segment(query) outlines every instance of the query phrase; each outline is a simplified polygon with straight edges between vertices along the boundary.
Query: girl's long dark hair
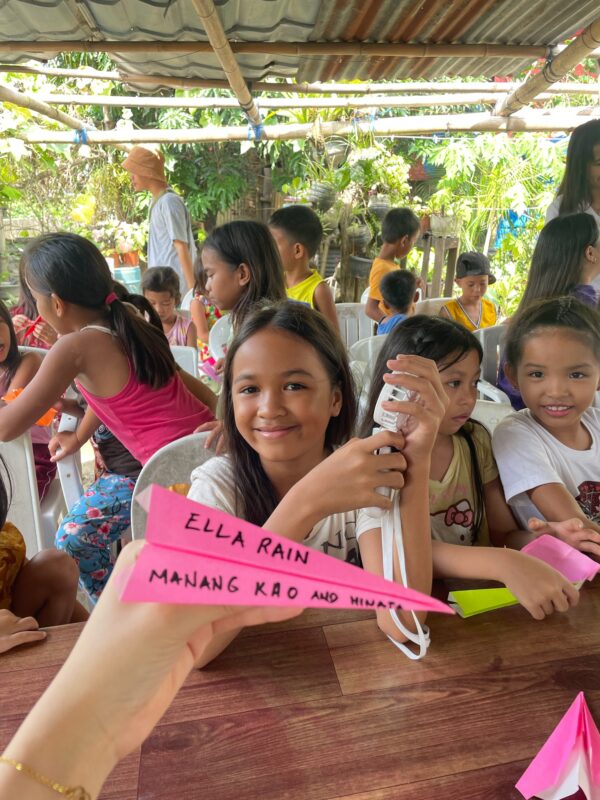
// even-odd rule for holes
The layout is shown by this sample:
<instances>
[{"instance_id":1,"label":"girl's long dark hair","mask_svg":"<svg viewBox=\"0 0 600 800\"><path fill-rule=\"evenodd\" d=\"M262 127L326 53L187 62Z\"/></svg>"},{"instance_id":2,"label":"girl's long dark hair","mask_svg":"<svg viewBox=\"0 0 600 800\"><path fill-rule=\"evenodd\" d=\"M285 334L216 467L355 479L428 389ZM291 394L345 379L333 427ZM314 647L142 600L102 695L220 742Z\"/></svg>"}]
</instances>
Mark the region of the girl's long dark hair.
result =
<instances>
[{"instance_id":1,"label":"girl's long dark hair","mask_svg":"<svg viewBox=\"0 0 600 800\"><path fill-rule=\"evenodd\" d=\"M264 471L259 456L239 433L235 421L232 393L233 363L237 352L241 346L255 334L265 329L277 330L290 334L313 347L328 374L332 387L338 387L342 395L342 407L339 415L330 419L325 435L324 447L330 450L346 442L352 434L356 416L356 402L353 380L345 348L339 336L325 317L304 304L289 301L257 308L246 317L228 350L223 372L223 387L221 397L224 427L227 437L236 490L236 515L258 525L263 525L280 501L271 482Z\"/></svg>"},{"instance_id":2,"label":"girl's long dark hair","mask_svg":"<svg viewBox=\"0 0 600 800\"><path fill-rule=\"evenodd\" d=\"M7 380L7 386L11 382L21 362L22 358L18 348L17 340L11 316L4 302L0 300L0 322L4 322L8 326L10 335L10 343L8 352L6 358L0 365L0 369L4 371L4 375Z\"/></svg>"},{"instance_id":3,"label":"girl's long dark hair","mask_svg":"<svg viewBox=\"0 0 600 800\"><path fill-rule=\"evenodd\" d=\"M117 299L107 306L105 300L113 291L113 280L105 259L96 246L87 239L72 233L50 233L39 236L28 245L23 254L27 281L35 291L48 296L54 294L61 299L74 305L97 311L99 316L106 317L128 357L138 381L156 388L164 386L175 373L176 368L172 353L165 337L141 317L129 311L124 303Z\"/></svg>"},{"instance_id":4,"label":"girl's long dark hair","mask_svg":"<svg viewBox=\"0 0 600 800\"><path fill-rule=\"evenodd\" d=\"M22 313L30 319L35 319L38 315L37 305L35 300L27 283L25 275L25 262L22 255L19 262L19 293L18 306L22 309Z\"/></svg>"},{"instance_id":5,"label":"girl's long dark hair","mask_svg":"<svg viewBox=\"0 0 600 800\"><path fill-rule=\"evenodd\" d=\"M276 244L267 226L259 222L248 220L237 220L215 228L204 242L203 249L212 249L218 254L219 258L226 262L233 273L243 262L250 270L250 280L231 312L234 331L241 325L251 309L260 301L266 300L275 302L287 299L283 269Z\"/></svg>"},{"instance_id":6,"label":"girl's long dark hair","mask_svg":"<svg viewBox=\"0 0 600 800\"><path fill-rule=\"evenodd\" d=\"M559 210L560 215L583 211L591 202L592 198L589 186L588 175L588 167L594 158L593 152L595 145L600 144L600 120L595 119L588 122L574 129L570 137L567 153L565 170L557 194L562 197Z\"/></svg>"},{"instance_id":7,"label":"girl's long dark hair","mask_svg":"<svg viewBox=\"0 0 600 800\"><path fill-rule=\"evenodd\" d=\"M587 213L577 213L558 217L551 220L543 228L536 243L524 293L517 311L523 310L540 298L550 298L569 295L581 281L582 265L586 249L597 244L600 237L595 219Z\"/></svg>"},{"instance_id":8,"label":"girl's long dark hair","mask_svg":"<svg viewBox=\"0 0 600 800\"><path fill-rule=\"evenodd\" d=\"M6 522L12 495L12 484L10 474L7 465L0 454L0 529L3 528Z\"/></svg>"},{"instance_id":9,"label":"girl's long dark hair","mask_svg":"<svg viewBox=\"0 0 600 800\"><path fill-rule=\"evenodd\" d=\"M433 360L441 372L458 362L471 351L476 351L480 362L483 356L482 348L477 338L463 326L453 320L423 315L417 315L403 321L389 333L376 361L372 376L367 413L361 427L360 435L364 438L371 435L375 408L383 383L383 375L390 371L386 363L400 354L421 356ZM458 433L466 442L470 454L472 482L475 502L473 530L474 541L476 541L483 522L485 510L483 481L475 444L471 433L473 426L480 424L470 419L467 424L462 426Z\"/></svg>"},{"instance_id":10,"label":"girl's long dark hair","mask_svg":"<svg viewBox=\"0 0 600 800\"><path fill-rule=\"evenodd\" d=\"M581 336L590 346L596 359L600 364L600 312L579 301L574 296L539 300L515 315L510 321L506 337L504 354L507 362L515 372L521 360L524 344L527 338L543 329L563 329Z\"/></svg>"}]
</instances>

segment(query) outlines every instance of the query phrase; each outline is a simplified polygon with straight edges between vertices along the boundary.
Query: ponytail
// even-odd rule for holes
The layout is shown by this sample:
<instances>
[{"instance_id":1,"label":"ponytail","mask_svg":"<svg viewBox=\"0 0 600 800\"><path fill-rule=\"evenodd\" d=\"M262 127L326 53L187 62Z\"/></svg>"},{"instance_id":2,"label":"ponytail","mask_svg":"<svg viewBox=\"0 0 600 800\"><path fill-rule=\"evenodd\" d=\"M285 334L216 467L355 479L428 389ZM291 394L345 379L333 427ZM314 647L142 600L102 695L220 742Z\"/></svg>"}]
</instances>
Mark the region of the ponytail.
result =
<instances>
[{"instance_id":1,"label":"ponytail","mask_svg":"<svg viewBox=\"0 0 600 800\"><path fill-rule=\"evenodd\" d=\"M75 234L67 233L52 233L39 236L26 247L23 253L24 269L28 284L36 291L47 296L53 294L65 301L82 308L95 310L100 314L108 317L110 328L114 331L130 361L137 380L156 389L165 385L176 372L175 362L166 337L144 319L130 311L114 292L114 283L104 256L91 241Z\"/></svg>"}]
</instances>

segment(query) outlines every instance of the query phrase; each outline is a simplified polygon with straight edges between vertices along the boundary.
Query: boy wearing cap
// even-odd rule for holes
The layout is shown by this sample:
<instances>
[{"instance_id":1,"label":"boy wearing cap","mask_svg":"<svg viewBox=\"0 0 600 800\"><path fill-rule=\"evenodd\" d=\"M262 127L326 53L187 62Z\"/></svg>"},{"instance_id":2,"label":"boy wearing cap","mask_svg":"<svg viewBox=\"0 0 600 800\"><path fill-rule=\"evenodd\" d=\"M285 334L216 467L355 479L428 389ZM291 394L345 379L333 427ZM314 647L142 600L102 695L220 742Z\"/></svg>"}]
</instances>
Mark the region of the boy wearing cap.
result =
<instances>
[{"instance_id":1,"label":"boy wearing cap","mask_svg":"<svg viewBox=\"0 0 600 800\"><path fill-rule=\"evenodd\" d=\"M178 273L182 296L194 285L193 266L196 255L196 249L190 216L181 197L168 186L164 171L164 156L159 152L155 152L140 146L134 146L122 165L130 174L134 191L151 191L152 199L149 214L148 267L170 266Z\"/></svg>"},{"instance_id":2,"label":"boy wearing cap","mask_svg":"<svg viewBox=\"0 0 600 800\"><path fill-rule=\"evenodd\" d=\"M455 282L461 290L461 295L445 304L440 311L440 316L455 320L471 331L496 325L498 321L498 312L495 305L489 300L484 297L489 285L497 280L491 272L489 260L485 255L475 252L461 253L457 261Z\"/></svg>"}]
</instances>

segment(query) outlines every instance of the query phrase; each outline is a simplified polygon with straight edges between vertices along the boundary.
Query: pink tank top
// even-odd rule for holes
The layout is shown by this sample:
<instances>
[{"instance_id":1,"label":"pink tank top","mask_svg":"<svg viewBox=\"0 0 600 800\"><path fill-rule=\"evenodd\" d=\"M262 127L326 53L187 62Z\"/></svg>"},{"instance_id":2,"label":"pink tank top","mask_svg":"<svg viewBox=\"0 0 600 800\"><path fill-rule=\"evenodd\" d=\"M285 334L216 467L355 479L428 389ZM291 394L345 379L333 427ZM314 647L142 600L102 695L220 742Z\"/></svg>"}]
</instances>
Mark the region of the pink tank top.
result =
<instances>
[{"instance_id":1,"label":"pink tank top","mask_svg":"<svg viewBox=\"0 0 600 800\"><path fill-rule=\"evenodd\" d=\"M138 381L131 367L128 381L121 391L111 397L97 397L76 381L78 388L92 410L113 434L138 461L145 464L154 453L167 444L191 433L200 425L214 419L210 410L187 389L177 373L163 387L156 389ZM88 326L108 332L111 330L98 326Z\"/></svg>"},{"instance_id":2,"label":"pink tank top","mask_svg":"<svg viewBox=\"0 0 600 800\"><path fill-rule=\"evenodd\" d=\"M192 322L190 318L177 314L175 324L166 335L166 337L170 345L187 345L187 337L188 331Z\"/></svg>"}]
</instances>

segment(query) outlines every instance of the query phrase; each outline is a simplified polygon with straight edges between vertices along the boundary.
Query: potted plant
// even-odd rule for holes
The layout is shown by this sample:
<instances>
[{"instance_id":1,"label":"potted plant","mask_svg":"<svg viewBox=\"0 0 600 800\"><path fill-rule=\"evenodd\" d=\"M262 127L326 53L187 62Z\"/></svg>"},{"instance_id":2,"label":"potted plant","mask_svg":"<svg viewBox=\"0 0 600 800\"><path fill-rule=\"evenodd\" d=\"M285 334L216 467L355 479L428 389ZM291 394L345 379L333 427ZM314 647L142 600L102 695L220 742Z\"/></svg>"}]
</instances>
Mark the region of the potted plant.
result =
<instances>
[{"instance_id":1,"label":"potted plant","mask_svg":"<svg viewBox=\"0 0 600 800\"><path fill-rule=\"evenodd\" d=\"M430 223L431 232L433 236L458 236L460 229L460 223L458 218L454 214L447 211L449 207L449 198L444 190L441 190L431 195L428 201L428 205L431 212Z\"/></svg>"}]
</instances>

